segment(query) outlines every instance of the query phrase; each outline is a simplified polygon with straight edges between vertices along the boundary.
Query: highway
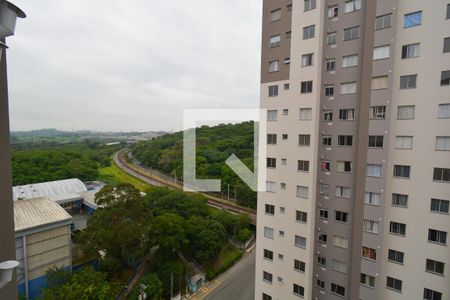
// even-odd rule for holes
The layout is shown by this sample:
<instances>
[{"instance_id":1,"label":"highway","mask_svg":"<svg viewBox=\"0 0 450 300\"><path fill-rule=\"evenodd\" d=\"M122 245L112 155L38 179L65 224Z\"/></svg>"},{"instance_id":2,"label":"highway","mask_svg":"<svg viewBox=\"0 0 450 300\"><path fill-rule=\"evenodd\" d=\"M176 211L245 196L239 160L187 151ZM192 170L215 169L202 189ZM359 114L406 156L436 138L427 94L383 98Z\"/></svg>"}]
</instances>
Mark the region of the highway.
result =
<instances>
[{"instance_id":1,"label":"highway","mask_svg":"<svg viewBox=\"0 0 450 300\"><path fill-rule=\"evenodd\" d=\"M129 163L124 159L125 149L115 153L113 159L115 164L121 169L127 173L151 185L158 186L165 186L174 189L182 189L182 185L177 182L173 178L169 178L154 170L150 170L138 165ZM252 209L240 206L232 202L204 193L202 193L207 200L207 204L212 207L223 209L231 213L238 214L246 214L250 217L252 225L256 225L256 212Z\"/></svg>"}]
</instances>

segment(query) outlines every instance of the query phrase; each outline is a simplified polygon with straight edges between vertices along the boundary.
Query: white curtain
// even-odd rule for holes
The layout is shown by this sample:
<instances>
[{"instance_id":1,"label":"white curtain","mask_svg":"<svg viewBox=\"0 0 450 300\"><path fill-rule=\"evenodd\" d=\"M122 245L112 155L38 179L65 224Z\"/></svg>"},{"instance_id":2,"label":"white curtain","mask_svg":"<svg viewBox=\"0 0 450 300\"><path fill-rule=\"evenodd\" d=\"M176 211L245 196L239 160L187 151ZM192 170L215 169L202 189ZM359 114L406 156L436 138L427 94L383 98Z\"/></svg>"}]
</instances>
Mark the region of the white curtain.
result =
<instances>
[{"instance_id":1,"label":"white curtain","mask_svg":"<svg viewBox=\"0 0 450 300\"><path fill-rule=\"evenodd\" d=\"M397 136L396 139L396 148L399 149L411 149L412 147L413 137L411 136Z\"/></svg>"},{"instance_id":2,"label":"white curtain","mask_svg":"<svg viewBox=\"0 0 450 300\"><path fill-rule=\"evenodd\" d=\"M297 186L297 197L304 198L308 198L308 187L302 186Z\"/></svg>"},{"instance_id":3,"label":"white curtain","mask_svg":"<svg viewBox=\"0 0 450 300\"><path fill-rule=\"evenodd\" d=\"M436 137L436 150L450 150L450 137Z\"/></svg>"},{"instance_id":4,"label":"white curtain","mask_svg":"<svg viewBox=\"0 0 450 300\"><path fill-rule=\"evenodd\" d=\"M373 58L374 60L381 59L389 58L390 54L390 46L380 46L382 47L378 47L374 48L373 54Z\"/></svg>"},{"instance_id":5,"label":"white curtain","mask_svg":"<svg viewBox=\"0 0 450 300\"><path fill-rule=\"evenodd\" d=\"M450 118L450 104L440 104L439 107L438 114L438 118Z\"/></svg>"},{"instance_id":6,"label":"white curtain","mask_svg":"<svg viewBox=\"0 0 450 300\"><path fill-rule=\"evenodd\" d=\"M352 82L348 83L342 83L341 86L341 94L349 94L356 93L357 86L356 82Z\"/></svg>"},{"instance_id":7,"label":"white curtain","mask_svg":"<svg viewBox=\"0 0 450 300\"><path fill-rule=\"evenodd\" d=\"M398 109L398 119L414 119L415 113L415 106L399 106Z\"/></svg>"},{"instance_id":8,"label":"white curtain","mask_svg":"<svg viewBox=\"0 0 450 300\"><path fill-rule=\"evenodd\" d=\"M348 67L357 66L358 64L358 55L350 55L348 56L344 56L343 59L342 63L342 67Z\"/></svg>"},{"instance_id":9,"label":"white curtain","mask_svg":"<svg viewBox=\"0 0 450 300\"><path fill-rule=\"evenodd\" d=\"M368 164L367 167L367 174L365 175L372 177L381 177L381 172L382 166L380 165L372 164Z\"/></svg>"},{"instance_id":10,"label":"white curtain","mask_svg":"<svg viewBox=\"0 0 450 300\"><path fill-rule=\"evenodd\" d=\"M304 109L300 109L300 120L311 120L312 114L312 109L310 108L302 108Z\"/></svg>"},{"instance_id":11,"label":"white curtain","mask_svg":"<svg viewBox=\"0 0 450 300\"><path fill-rule=\"evenodd\" d=\"M277 110L268 110L267 113L267 118L270 122L271 121L277 120Z\"/></svg>"},{"instance_id":12,"label":"white curtain","mask_svg":"<svg viewBox=\"0 0 450 300\"><path fill-rule=\"evenodd\" d=\"M375 205L379 205L380 199L380 195L379 193L367 192L365 194L365 203L368 204Z\"/></svg>"}]
</instances>

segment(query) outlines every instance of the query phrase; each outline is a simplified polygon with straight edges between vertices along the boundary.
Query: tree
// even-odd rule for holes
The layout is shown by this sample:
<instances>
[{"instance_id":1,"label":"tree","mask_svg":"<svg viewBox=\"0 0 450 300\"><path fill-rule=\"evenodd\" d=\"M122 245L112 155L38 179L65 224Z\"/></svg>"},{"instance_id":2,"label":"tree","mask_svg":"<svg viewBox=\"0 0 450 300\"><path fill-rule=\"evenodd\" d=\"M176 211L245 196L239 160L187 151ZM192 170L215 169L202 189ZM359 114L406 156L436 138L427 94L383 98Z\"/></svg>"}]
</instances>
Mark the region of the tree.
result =
<instances>
[{"instance_id":1,"label":"tree","mask_svg":"<svg viewBox=\"0 0 450 300\"><path fill-rule=\"evenodd\" d=\"M146 287L144 291L147 296L147 300L158 300L162 299L163 292L163 288L162 283L158 277L159 276L155 273L149 273L140 279L138 283L128 297L128 299L137 300L141 292L140 284L141 285L142 283Z\"/></svg>"},{"instance_id":2,"label":"tree","mask_svg":"<svg viewBox=\"0 0 450 300\"><path fill-rule=\"evenodd\" d=\"M162 252L173 253L184 249L189 243L189 241L186 237L184 228L185 226L185 220L180 216L176 214L172 213L165 213L154 218L153 224L150 231L150 238L153 242L154 245L159 245Z\"/></svg>"},{"instance_id":3,"label":"tree","mask_svg":"<svg viewBox=\"0 0 450 300\"><path fill-rule=\"evenodd\" d=\"M59 284L66 280L67 275L62 273L67 272L69 275L68 271L62 271L59 269L51 269L46 274L47 277L53 278L52 285L44 289L42 299L45 300L58 300L62 299L69 300L108 300L114 298L114 292L111 288L105 274L100 272L96 272L92 267L87 267L77 272L74 272L68 281L63 284Z\"/></svg>"},{"instance_id":4,"label":"tree","mask_svg":"<svg viewBox=\"0 0 450 300\"><path fill-rule=\"evenodd\" d=\"M145 204L139 192L133 186L126 184L115 186L105 186L96 196L96 203L104 207L99 207L89 219L87 228L82 233L80 237L82 249L89 254L97 254L101 251L105 254L104 258L100 261L102 266L111 274L116 272L125 265L133 264L143 257L149 250L149 242L148 235L151 223L152 215L149 209Z\"/></svg>"}]
</instances>

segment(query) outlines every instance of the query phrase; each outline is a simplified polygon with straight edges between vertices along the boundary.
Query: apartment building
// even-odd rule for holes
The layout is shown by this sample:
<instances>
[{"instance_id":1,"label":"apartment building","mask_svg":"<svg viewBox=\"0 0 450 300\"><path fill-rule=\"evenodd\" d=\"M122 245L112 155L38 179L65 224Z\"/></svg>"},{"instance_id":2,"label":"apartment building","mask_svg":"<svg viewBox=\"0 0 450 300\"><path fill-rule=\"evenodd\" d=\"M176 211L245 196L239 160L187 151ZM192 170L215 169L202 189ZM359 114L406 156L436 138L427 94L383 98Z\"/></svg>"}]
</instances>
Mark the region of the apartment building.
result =
<instances>
[{"instance_id":1,"label":"apartment building","mask_svg":"<svg viewBox=\"0 0 450 300\"><path fill-rule=\"evenodd\" d=\"M450 251L448 247L450 188L450 1L396 0L328 0L263 0L262 56L261 63L261 107L267 109L267 191L258 193L258 203L255 299L428 299L433 300L450 299Z\"/></svg>"}]
</instances>

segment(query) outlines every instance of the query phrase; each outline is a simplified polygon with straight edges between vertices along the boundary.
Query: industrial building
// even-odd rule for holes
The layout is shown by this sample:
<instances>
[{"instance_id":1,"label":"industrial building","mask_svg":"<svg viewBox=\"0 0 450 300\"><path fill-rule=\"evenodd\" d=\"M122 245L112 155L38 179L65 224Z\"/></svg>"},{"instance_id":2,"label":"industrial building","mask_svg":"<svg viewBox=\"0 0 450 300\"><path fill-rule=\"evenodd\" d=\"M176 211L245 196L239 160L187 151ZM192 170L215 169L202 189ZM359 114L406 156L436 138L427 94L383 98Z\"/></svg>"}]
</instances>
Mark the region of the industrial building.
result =
<instances>
[{"instance_id":1,"label":"industrial building","mask_svg":"<svg viewBox=\"0 0 450 300\"><path fill-rule=\"evenodd\" d=\"M450 188L450 0L395 0L263 0L261 78L261 107L267 109L267 190L258 194L256 271L256 299L271 300L305 299L322 300L346 299L353 300L450 299L450 252L448 248Z\"/></svg>"},{"instance_id":2,"label":"industrial building","mask_svg":"<svg viewBox=\"0 0 450 300\"><path fill-rule=\"evenodd\" d=\"M71 229L72 217L58 204L54 201L47 198L33 198L14 202L15 241L16 249L16 259L19 263L17 270L17 279L19 295L27 298L25 299L33 299L40 296L43 288L46 284L45 273L49 268L56 267L71 268Z\"/></svg>"}]
</instances>

